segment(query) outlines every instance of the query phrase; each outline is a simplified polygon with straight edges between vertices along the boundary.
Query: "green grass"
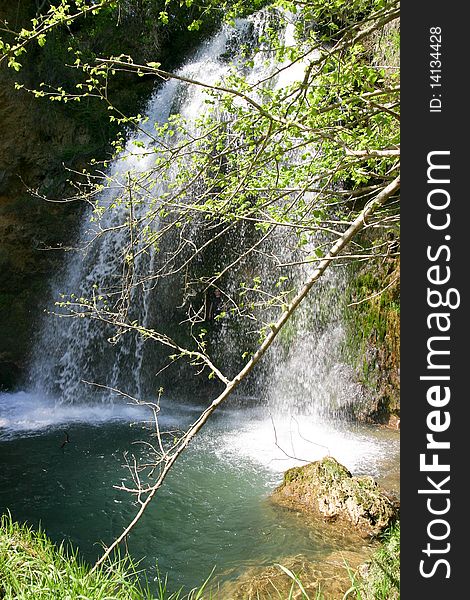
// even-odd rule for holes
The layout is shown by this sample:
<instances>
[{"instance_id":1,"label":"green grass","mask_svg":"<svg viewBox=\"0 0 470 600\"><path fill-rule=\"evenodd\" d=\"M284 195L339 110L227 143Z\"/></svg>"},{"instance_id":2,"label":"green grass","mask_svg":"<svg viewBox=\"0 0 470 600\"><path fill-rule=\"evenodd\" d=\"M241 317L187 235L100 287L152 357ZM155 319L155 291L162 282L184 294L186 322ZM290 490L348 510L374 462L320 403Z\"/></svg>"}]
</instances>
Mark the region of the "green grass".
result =
<instances>
[{"instance_id":1,"label":"green grass","mask_svg":"<svg viewBox=\"0 0 470 600\"><path fill-rule=\"evenodd\" d=\"M102 567L93 572L91 566L83 561L75 550L68 548L63 544L55 545L41 529L35 530L27 525L14 522L9 514L3 514L0 521L0 600L7 600L212 600L223 600L216 590L209 589L210 575L201 586L186 592L182 589L171 592L168 588L167 577L159 577L156 591L152 594L146 585L141 583L138 570L129 557L116 556ZM286 595L278 591L274 598L288 600L301 597L306 600L313 600L306 592L297 576L284 566L277 566L293 581ZM319 592L314 599L321 599Z\"/></svg>"},{"instance_id":2,"label":"green grass","mask_svg":"<svg viewBox=\"0 0 470 600\"><path fill-rule=\"evenodd\" d=\"M154 593L150 592L147 586L142 584L137 567L128 556L123 558L116 556L103 567L92 572L92 567L81 559L77 552L63 544L55 545L41 529L35 530L27 525L14 522L9 514L3 514L0 521L0 600L225 600L216 589L210 589L212 573L202 585L187 592L182 589L173 592L168 589L167 577L159 577ZM299 577L283 565L276 565L291 581L289 588L280 592L273 583L273 592L268 597L279 600L301 599L306 600L319 600L324 597L319 590L314 596L308 595ZM266 593L261 597L266 598Z\"/></svg>"},{"instance_id":3,"label":"green grass","mask_svg":"<svg viewBox=\"0 0 470 600\"><path fill-rule=\"evenodd\" d=\"M300 598L303 600L314 600L307 593L302 583L295 573L294 573L282 565L277 565L292 581L287 600L292 600L295 598ZM320 590L318 590L315 596L315 600L324 600ZM301 595L299 597L299 591ZM279 599L281 596L279 593Z\"/></svg>"},{"instance_id":4,"label":"green grass","mask_svg":"<svg viewBox=\"0 0 470 600\"><path fill-rule=\"evenodd\" d=\"M376 552L371 559L367 573L361 577L349 570L352 586L345 595L344 598L359 600L399 600L400 596L400 523L396 522L384 535L381 547Z\"/></svg>"},{"instance_id":5,"label":"green grass","mask_svg":"<svg viewBox=\"0 0 470 600\"><path fill-rule=\"evenodd\" d=\"M0 527L0 600L173 600L208 600L212 594L205 595L208 580L199 588L186 593L181 590L170 593L166 578L159 578L157 595L151 594L147 586L140 581L138 570L129 557L116 557L95 571L79 557L78 553L62 544L58 545L53 544L41 529L37 531L24 524L15 523L8 514L1 516Z\"/></svg>"}]
</instances>

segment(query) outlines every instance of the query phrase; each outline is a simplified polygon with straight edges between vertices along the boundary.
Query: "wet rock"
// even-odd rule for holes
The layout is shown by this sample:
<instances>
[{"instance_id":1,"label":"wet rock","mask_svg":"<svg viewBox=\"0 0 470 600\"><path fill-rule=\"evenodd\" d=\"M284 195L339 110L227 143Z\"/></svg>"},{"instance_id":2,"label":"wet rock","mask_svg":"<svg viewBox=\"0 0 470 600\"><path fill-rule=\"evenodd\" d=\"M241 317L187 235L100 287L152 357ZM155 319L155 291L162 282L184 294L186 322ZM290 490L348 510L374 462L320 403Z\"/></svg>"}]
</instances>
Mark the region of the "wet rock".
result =
<instances>
[{"instance_id":1,"label":"wet rock","mask_svg":"<svg viewBox=\"0 0 470 600\"><path fill-rule=\"evenodd\" d=\"M353 525L363 536L377 536L397 519L399 510L398 502L379 487L373 478L369 476L355 477L342 465L332 457L327 457L322 460L310 463L305 466L292 468L285 473L283 482L273 493L272 500L282 505L311 512L324 520L341 524Z\"/></svg>"}]
</instances>

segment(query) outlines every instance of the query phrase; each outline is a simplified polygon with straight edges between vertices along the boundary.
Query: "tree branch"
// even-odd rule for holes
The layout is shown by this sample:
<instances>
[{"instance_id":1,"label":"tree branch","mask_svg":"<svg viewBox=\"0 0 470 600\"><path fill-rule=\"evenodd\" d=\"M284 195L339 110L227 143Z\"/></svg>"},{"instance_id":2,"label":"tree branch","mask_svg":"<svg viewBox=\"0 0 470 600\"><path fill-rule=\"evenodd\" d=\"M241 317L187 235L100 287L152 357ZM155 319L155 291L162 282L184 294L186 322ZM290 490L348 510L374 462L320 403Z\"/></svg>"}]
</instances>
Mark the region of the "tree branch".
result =
<instances>
[{"instance_id":1,"label":"tree branch","mask_svg":"<svg viewBox=\"0 0 470 600\"><path fill-rule=\"evenodd\" d=\"M367 205L344 233L331 247L327 255L321 262L304 285L285 309L275 323L271 324L271 331L243 368L226 386L224 390L201 414L179 441L172 456L166 455L163 458L164 465L155 484L151 487L145 500L140 500L140 508L134 517L122 532L105 551L95 564L91 572L95 571L98 567L104 563L110 555L128 535L139 520L163 483L172 466L209 419L214 412L238 387L243 380L247 377L266 353L282 328L289 320L301 303L335 258L349 243L356 234L363 229L368 218L400 189L400 179L398 176L371 201Z\"/></svg>"}]
</instances>

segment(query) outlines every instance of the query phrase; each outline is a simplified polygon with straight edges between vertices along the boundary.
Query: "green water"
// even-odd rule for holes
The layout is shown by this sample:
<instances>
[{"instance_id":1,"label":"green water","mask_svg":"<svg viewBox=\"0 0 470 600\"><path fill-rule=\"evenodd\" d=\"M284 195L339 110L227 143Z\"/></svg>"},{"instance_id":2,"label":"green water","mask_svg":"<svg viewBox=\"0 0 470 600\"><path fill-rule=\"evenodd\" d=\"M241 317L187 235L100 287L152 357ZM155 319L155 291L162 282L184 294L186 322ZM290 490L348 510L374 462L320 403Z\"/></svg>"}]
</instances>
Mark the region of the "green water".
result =
<instances>
[{"instance_id":1,"label":"green water","mask_svg":"<svg viewBox=\"0 0 470 600\"><path fill-rule=\"evenodd\" d=\"M247 436L240 421L245 412L217 418L195 442L177 464L152 504L129 538L128 547L134 558L140 560L149 580L156 578L157 561L160 573L168 573L170 586L191 588L201 583L213 571L222 580L235 578L250 566L269 565L299 553L315 561L334 549L346 549L353 543L343 539L335 541L308 527L298 515L270 504L268 498L271 491L282 479L282 468L257 457L256 443L262 443L264 421L257 420ZM87 560L94 561L101 553L101 543L110 544L135 514L136 507L129 495L112 487L124 481L130 483L130 477L122 464L125 450L138 454L147 451L132 442L149 437L150 430L127 421L111 421L96 423L67 423L0 436L0 510L9 508L14 519L36 525L40 523L50 537L57 541L65 539L76 545ZM61 450L65 427L71 441Z\"/></svg>"}]
</instances>

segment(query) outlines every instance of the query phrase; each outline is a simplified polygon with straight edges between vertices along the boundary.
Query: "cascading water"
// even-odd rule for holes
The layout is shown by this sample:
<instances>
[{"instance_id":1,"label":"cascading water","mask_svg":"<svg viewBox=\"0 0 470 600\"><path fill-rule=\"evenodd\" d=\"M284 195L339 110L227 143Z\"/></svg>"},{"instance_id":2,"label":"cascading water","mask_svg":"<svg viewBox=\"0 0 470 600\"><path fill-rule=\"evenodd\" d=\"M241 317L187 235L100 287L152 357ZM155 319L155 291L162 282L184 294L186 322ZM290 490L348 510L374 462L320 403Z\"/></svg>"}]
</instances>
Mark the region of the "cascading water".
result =
<instances>
[{"instance_id":1,"label":"cascading water","mask_svg":"<svg viewBox=\"0 0 470 600\"><path fill-rule=\"evenodd\" d=\"M174 110L186 118L193 121L204 109L205 90L172 80L162 85L150 101L148 108L148 119L140 131L129 139L121 156L114 161L107 176L108 188L104 193L100 203L106 210L98 229L91 227L87 219L83 226L79 244L86 248L81 257L72 256L65 278L56 284L56 297L61 292L75 294L71 299L101 294L120 294L116 288L122 275L125 253L129 243L129 228L125 226L129 209L116 207L117 199L126 188L127 177L135 178L150 169L155 158L151 149L154 125L163 125ZM48 319L36 352L36 357L31 372L32 385L38 394L47 394L57 399L59 403L79 403L89 392L82 383L83 379L114 389L119 388L136 397L141 397L143 342L139 336L127 335L114 344L109 344L106 339L106 328L90 319L84 318L63 318ZM200 49L192 60L178 74L187 77L202 74L208 83L214 82L222 77L229 66L219 59L226 47L231 32L226 28ZM144 327L148 325L148 313L154 287L143 284L133 289L129 304L136 318ZM150 246L147 252L136 251L133 269L137 276L153 272L156 255ZM153 194L157 197L166 191L167 182L155 186ZM146 210L146 204L135 197L135 210L139 219L139 211ZM116 229L113 235L99 235L104 229ZM113 395L107 392L104 399L109 402ZM247 27L243 25L232 36ZM152 225L158 228L158 221Z\"/></svg>"},{"instance_id":2,"label":"cascading water","mask_svg":"<svg viewBox=\"0 0 470 600\"><path fill-rule=\"evenodd\" d=\"M207 96L205 88L172 78L159 87L148 104L147 118L127 141L125 148L109 168L99 203L102 218L94 220L87 213L79 238L80 252L72 254L65 272L55 283L55 298L65 293L64 302L106 296L145 328L162 319L171 302L173 279L167 283L145 279L156 271L163 260L144 236L133 250L132 272L124 272L132 234L131 219L148 219L148 228L158 232L158 210L151 210L148 218L149 203L165 194L178 176L177 167L170 163L162 180L152 182L150 200L148 190L155 158L154 147L162 141L155 138L155 128L165 124L173 113L179 113L188 124L190 133L196 134L196 121L205 111ZM23 407L16 417L10 413L9 420L38 427L68 420L96 418L99 403L103 421L115 414L129 418L129 407L125 407L120 392L139 398L145 397L156 368L148 354L144 338L134 333L113 337L115 332L102 323L84 316L78 307L76 317L59 308L60 318L47 317L43 327L30 372L31 389L14 407ZM276 438L283 437L291 441L293 436L316 442L331 425L327 418L357 399L360 391L349 368L343 362L339 350L344 338L340 300L346 279L340 269L331 269L317 287L272 349L263 369L248 391L270 414L263 422L264 441L272 446ZM177 73L180 78L199 80L211 84L224 80L230 71L230 62L242 64L241 56L245 43L255 47L273 21L273 14L262 11L249 19L239 21L235 28L225 27L202 45L192 58ZM276 72L269 85L279 90L303 78L304 62L277 64L270 53L255 52L247 80L253 84L267 80ZM234 331L223 322L213 334L217 359L223 361L240 353L239 329ZM306 458L314 458L330 449L344 446L344 434L340 432L333 440L324 440L312 455L312 445ZM313 430L300 433L285 416L306 417ZM272 278L272 264L257 258L255 270L265 279ZM132 206L125 202L130 178L138 181L143 191L140 195L134 186ZM294 22L289 22L284 30L285 46L294 45ZM267 244L285 246L286 254L291 240L282 235ZM289 273L300 283L309 266L305 265ZM134 278L127 294L120 283L123 275ZM295 329L295 344L289 344L290 331ZM162 140L170 147L179 138ZM22 409L31 417L22 420ZM227 244L237 244L238 240L229 238ZM259 452L257 443L253 448L253 455ZM270 421L277 418L277 429ZM178 318L171 312L169 320ZM357 456L363 452L358 444Z\"/></svg>"},{"instance_id":3,"label":"cascading water","mask_svg":"<svg viewBox=\"0 0 470 600\"><path fill-rule=\"evenodd\" d=\"M344 336L338 299L346 284L340 270L333 270L293 320L295 344L289 344L289 331L281 333L260 376L254 381L256 400L242 398L225 410L191 448L178 469L184 471L169 479L149 524L137 529L133 547L139 556L146 555L148 568L154 568L154 556L160 556L160 569L176 571L176 581L193 585L218 562L233 576L252 564L269 564L290 553L316 553L325 543L311 540L302 527L265 506L264 498L286 468L330 453L355 472L379 473L382 457L397 454L396 439L334 423L326 416L348 404L359 393L347 367L342 363L339 348ZM17 501L18 518L40 519L58 540L69 535L91 560L96 556L95 540L104 538L108 544L130 517L122 496L116 496L112 487L120 476L121 453L140 435L126 425L131 421L144 421L148 415L127 404L114 389L138 398L145 396L155 370L143 339L131 333L112 339L116 333L92 318L69 317L65 311L60 318L47 317L30 372L31 390L0 396L0 439L12 449L3 472L6 481L16 481L10 492L26 502ZM173 302L171 286L145 277L159 269L161 255L153 251L144 237L126 276L134 279L130 299L119 285L132 233L129 203L124 202L129 177L141 178L142 188L149 188L148 175L153 166L154 124L163 125L175 111L191 123L205 112L207 94L203 88L170 79L159 87L149 103L146 122L129 139L123 152L109 168L106 188L99 203L104 215L97 223L85 218L78 243L85 250L71 257L65 275L55 283L56 297L63 293L69 299L108 297L145 327L150 327ZM263 12L215 34L178 73L182 77L214 83L229 74L228 54L235 62L243 44L256 42L270 17ZM184 427L194 420L199 407L192 395L172 401L170 387L162 401L161 427ZM239 354L237 334L223 321L213 335L220 355ZM253 82L264 80L280 66L260 53L255 56L249 79ZM280 71L273 85L281 87L301 78L304 66L299 62ZM56 427L67 427L71 434L68 451L75 462L72 471L68 453L59 454ZM164 179L152 183L153 198L165 193L177 174L171 165ZM134 218L142 218L148 208L148 193L133 197ZM258 258L256 268L263 278L273 277L270 266ZM183 546L193 539L194 549L188 559L183 559ZM27 438L29 451L18 460L22 438ZM158 211L154 211L149 228L158 232ZM285 30L286 41L292 38L292 24ZM298 269L296 277L301 279L307 266ZM126 428L111 422L116 419L124 421ZM40 462L43 455L51 457L48 464ZM100 426L99 434L88 426ZM180 537L174 533L187 527ZM201 527L202 536L193 534Z\"/></svg>"},{"instance_id":4,"label":"cascading water","mask_svg":"<svg viewBox=\"0 0 470 600\"><path fill-rule=\"evenodd\" d=\"M120 389L137 398L142 397L145 377L143 338L135 334L109 339L112 335L106 326L83 316L84 310L77 308L76 313L67 308L84 298L109 297L111 302L125 304L135 320L144 327L149 326L153 304L167 293L172 281L166 287L145 283L145 276L154 272L159 258L145 238L133 249L132 276L142 283L130 287L130 297L124 298L126 292L120 284L132 233L127 224L131 218L125 196L129 179L146 181L155 160L153 150L155 126L163 125L173 113L177 113L189 123L189 130L196 134L195 122L205 111L207 94L205 89L173 79L163 84L149 102L146 121L128 141L122 153L112 164L106 177L106 190L102 192L99 204L103 213L96 226L86 217L77 243L83 250L71 256L65 274L56 282L54 296L60 300L62 294L64 307L54 310L61 318L48 318L36 347L30 375L31 387L37 395L53 398L57 404L77 404L92 396L108 403L117 396L112 390ZM197 53L177 74L182 77L199 80L209 84L222 80L229 72L228 53L235 62L244 42L257 42L272 17L268 12L262 12L250 20L239 21L236 28L224 28L208 42L204 43ZM248 77L249 81L263 80L278 67L274 60L267 61L263 53L257 53ZM164 181L152 184L152 196L156 199L167 191L179 173L169 164ZM137 193L133 188L133 218L145 220L148 207L148 195ZM300 62L281 72L276 81L276 86L281 87L300 77L303 68ZM149 226L158 231L158 216L154 215ZM292 36L292 25L288 25L285 34L288 41ZM167 138L164 142L174 145L178 139L177 135L172 139ZM225 339L224 347L230 352L232 345ZM89 382L99 384L90 388ZM152 317L161 320L161 314Z\"/></svg>"}]
</instances>

